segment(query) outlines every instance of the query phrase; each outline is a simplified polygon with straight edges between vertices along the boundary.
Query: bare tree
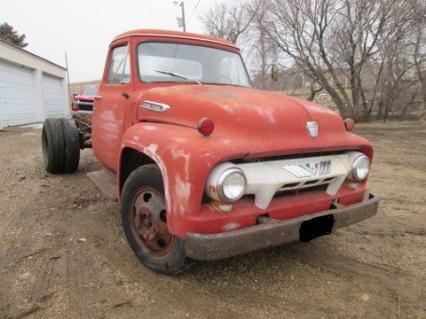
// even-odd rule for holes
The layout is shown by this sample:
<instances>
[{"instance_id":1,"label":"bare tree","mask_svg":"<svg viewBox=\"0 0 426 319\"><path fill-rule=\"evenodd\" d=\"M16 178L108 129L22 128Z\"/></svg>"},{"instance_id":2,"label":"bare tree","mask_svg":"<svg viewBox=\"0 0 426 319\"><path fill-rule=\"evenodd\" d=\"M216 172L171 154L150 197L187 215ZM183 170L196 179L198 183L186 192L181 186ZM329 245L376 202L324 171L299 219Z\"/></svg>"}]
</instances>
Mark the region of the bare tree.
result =
<instances>
[{"instance_id":1,"label":"bare tree","mask_svg":"<svg viewBox=\"0 0 426 319\"><path fill-rule=\"evenodd\" d=\"M426 119L426 69L425 65L426 61L426 55L424 52L425 37L425 33L424 29L419 29L417 32L415 49L414 58L417 74L421 87L422 96L423 110L423 118ZM422 45L423 47L423 53L422 50Z\"/></svg>"},{"instance_id":2,"label":"bare tree","mask_svg":"<svg viewBox=\"0 0 426 319\"><path fill-rule=\"evenodd\" d=\"M309 100L313 100L318 92L324 90L330 97L342 116L367 121L374 117L386 119L397 116L405 116L417 104L419 94L422 96L425 117L426 119L426 46L425 39L426 3L422 0L303 0L248 0L241 2L223 2L209 10L202 19L209 33L229 40L243 44L243 53L248 61L255 85L263 89L294 90L297 83L304 87L311 86ZM271 64L279 64L287 79L273 83L268 76ZM300 74L304 80L300 82L295 74Z\"/></svg>"},{"instance_id":3,"label":"bare tree","mask_svg":"<svg viewBox=\"0 0 426 319\"><path fill-rule=\"evenodd\" d=\"M377 42L378 54L374 57L375 65L379 67L375 74L376 78L374 88L370 97L370 102L367 102L363 95L363 103L368 104L371 110L376 102L378 105L377 117L385 120L389 119L391 113L405 115L409 108L414 105L419 92L418 87L418 82L415 75L415 65L413 57L415 49L415 32L413 32L416 23L414 12L408 2L403 2L398 7L394 7L384 31L379 37Z\"/></svg>"},{"instance_id":4,"label":"bare tree","mask_svg":"<svg viewBox=\"0 0 426 319\"><path fill-rule=\"evenodd\" d=\"M310 89L310 94L306 99L309 101L313 101L315 98L316 94L317 94L323 90L323 87L316 82L311 82Z\"/></svg>"},{"instance_id":5,"label":"bare tree","mask_svg":"<svg viewBox=\"0 0 426 319\"><path fill-rule=\"evenodd\" d=\"M382 33L389 17L391 1L379 0L361 0L357 1L345 0L309 0L305 1L289 0L270 0L268 13L264 22L264 26L269 38L280 48L283 54L291 57L311 78L316 79L331 97L342 115L353 117L359 120L367 118L370 111L362 102L362 95L363 89L362 74L367 64L376 52L378 36ZM345 85L346 79L349 81L351 90L347 89Z\"/></svg>"},{"instance_id":6,"label":"bare tree","mask_svg":"<svg viewBox=\"0 0 426 319\"><path fill-rule=\"evenodd\" d=\"M414 52L413 56L417 74L420 83L422 95L423 111L423 118L426 119L426 30L426 3L419 0L409 0L415 14L415 37Z\"/></svg>"},{"instance_id":7,"label":"bare tree","mask_svg":"<svg viewBox=\"0 0 426 319\"><path fill-rule=\"evenodd\" d=\"M241 35L248 29L255 15L249 13L246 4L239 1L233 1L231 2L222 2L217 5L210 8L205 14L200 17L208 33L215 36L225 39L234 43L236 43Z\"/></svg>"},{"instance_id":8,"label":"bare tree","mask_svg":"<svg viewBox=\"0 0 426 319\"><path fill-rule=\"evenodd\" d=\"M244 42L249 44L248 54L247 54L251 64L255 66L257 72L255 82L256 87L263 89L267 88L269 78L268 73L270 66L275 58L275 49L271 42L267 39L265 31L263 27L263 21L267 12L267 8L264 2L253 2L245 4L248 16L252 17L251 28L247 29L249 35L245 36Z\"/></svg>"}]
</instances>

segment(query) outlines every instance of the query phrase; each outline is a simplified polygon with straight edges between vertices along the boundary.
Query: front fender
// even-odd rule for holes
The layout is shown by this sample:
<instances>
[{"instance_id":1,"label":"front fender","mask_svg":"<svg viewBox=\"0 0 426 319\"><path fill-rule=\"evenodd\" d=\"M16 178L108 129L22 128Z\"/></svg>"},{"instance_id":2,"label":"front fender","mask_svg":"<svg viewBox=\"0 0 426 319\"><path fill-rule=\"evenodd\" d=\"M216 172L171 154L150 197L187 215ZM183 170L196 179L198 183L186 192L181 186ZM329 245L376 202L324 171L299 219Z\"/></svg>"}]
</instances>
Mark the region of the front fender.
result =
<instances>
[{"instance_id":1,"label":"front fender","mask_svg":"<svg viewBox=\"0 0 426 319\"><path fill-rule=\"evenodd\" d=\"M222 143L222 139L213 136L204 137L195 129L175 125L145 122L137 124L128 129L123 137L122 150L126 148L132 148L148 156L158 164L163 177L167 212L168 212L168 225L170 232L185 239L187 229L183 215L198 214L201 208L205 184L209 173L216 164L231 157L235 158L244 155L233 152ZM120 155L120 168L122 159Z\"/></svg>"},{"instance_id":2,"label":"front fender","mask_svg":"<svg viewBox=\"0 0 426 319\"><path fill-rule=\"evenodd\" d=\"M255 132L250 139L245 139L238 136L233 138L215 132L209 137L202 136L196 129L171 124L147 122L143 122L135 125L128 129L122 138L122 151L126 148L134 149L148 156L157 163L163 176L166 204L168 215L168 225L170 232L181 238L185 238L187 232L191 230L191 220L197 219L201 212L205 184L211 170L219 163L230 160L245 158L257 158L287 154L302 154L308 152L318 152L338 150L360 150L371 157L372 153L370 144L364 139L349 133L329 136L317 141L311 139L307 141L296 136L290 138L278 136L276 140L258 138ZM120 156L120 168L122 159Z\"/></svg>"}]
</instances>

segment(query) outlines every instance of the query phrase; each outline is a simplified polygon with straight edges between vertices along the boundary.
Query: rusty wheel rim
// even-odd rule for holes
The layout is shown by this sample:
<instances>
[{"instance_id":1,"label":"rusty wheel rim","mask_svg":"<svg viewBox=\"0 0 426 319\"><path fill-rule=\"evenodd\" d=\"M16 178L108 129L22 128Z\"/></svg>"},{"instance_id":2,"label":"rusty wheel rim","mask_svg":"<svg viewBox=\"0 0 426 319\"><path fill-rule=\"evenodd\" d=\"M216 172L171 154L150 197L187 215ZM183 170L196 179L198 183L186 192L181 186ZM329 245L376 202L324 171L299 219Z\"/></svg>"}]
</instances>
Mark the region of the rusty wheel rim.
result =
<instances>
[{"instance_id":1,"label":"rusty wheel rim","mask_svg":"<svg viewBox=\"0 0 426 319\"><path fill-rule=\"evenodd\" d=\"M142 246L153 256L163 256L167 254L173 245L174 241L174 236L168 231L167 222L167 217L163 195L152 187L144 187L137 191L133 205L133 224L137 239Z\"/></svg>"}]
</instances>

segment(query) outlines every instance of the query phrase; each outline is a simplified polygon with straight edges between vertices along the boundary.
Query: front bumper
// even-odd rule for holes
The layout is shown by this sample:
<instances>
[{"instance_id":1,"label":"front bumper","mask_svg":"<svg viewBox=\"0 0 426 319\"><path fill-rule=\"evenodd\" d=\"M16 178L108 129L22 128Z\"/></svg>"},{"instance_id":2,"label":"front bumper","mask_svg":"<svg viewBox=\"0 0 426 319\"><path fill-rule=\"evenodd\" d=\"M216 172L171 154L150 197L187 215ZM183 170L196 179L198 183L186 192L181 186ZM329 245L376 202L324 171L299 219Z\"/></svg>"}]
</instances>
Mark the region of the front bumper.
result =
<instances>
[{"instance_id":1,"label":"front bumper","mask_svg":"<svg viewBox=\"0 0 426 319\"><path fill-rule=\"evenodd\" d=\"M302 223L317 217L332 215L334 220L333 226L333 230L338 228L356 223L366 219L376 214L378 207L379 199L370 194L369 198L361 202L347 206L339 205L337 208L313 214L306 215L295 218L283 220L269 219L263 219L263 223L253 226L228 232L213 234L206 234L188 233L185 243L186 256L198 260L213 260L226 258L265 248L284 244L299 240L300 236L300 230Z\"/></svg>"}]
</instances>

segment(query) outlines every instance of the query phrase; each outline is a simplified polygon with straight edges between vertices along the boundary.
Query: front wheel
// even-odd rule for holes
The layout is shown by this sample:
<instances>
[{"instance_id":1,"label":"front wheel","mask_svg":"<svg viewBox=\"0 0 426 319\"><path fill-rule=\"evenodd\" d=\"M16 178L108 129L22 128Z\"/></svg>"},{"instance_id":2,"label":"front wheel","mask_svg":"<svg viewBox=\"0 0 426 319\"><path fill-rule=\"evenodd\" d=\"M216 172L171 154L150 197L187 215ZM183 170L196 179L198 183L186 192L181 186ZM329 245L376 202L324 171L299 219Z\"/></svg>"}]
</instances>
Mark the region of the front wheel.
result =
<instances>
[{"instance_id":1,"label":"front wheel","mask_svg":"<svg viewBox=\"0 0 426 319\"><path fill-rule=\"evenodd\" d=\"M150 164L139 167L131 173L124 185L121 200L121 219L125 235L134 253L144 265L155 271L166 274L175 274L185 269L188 264L188 260L185 256L184 241L169 232L167 225L167 214L164 193L164 187L160 170L155 164Z\"/></svg>"}]
</instances>

